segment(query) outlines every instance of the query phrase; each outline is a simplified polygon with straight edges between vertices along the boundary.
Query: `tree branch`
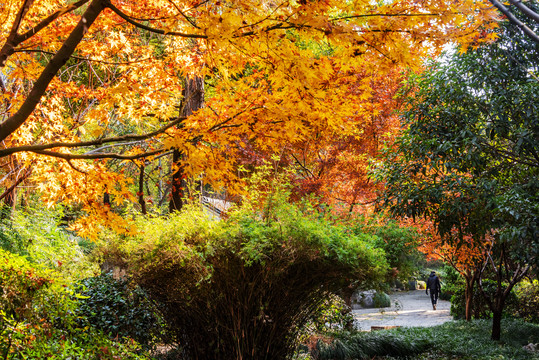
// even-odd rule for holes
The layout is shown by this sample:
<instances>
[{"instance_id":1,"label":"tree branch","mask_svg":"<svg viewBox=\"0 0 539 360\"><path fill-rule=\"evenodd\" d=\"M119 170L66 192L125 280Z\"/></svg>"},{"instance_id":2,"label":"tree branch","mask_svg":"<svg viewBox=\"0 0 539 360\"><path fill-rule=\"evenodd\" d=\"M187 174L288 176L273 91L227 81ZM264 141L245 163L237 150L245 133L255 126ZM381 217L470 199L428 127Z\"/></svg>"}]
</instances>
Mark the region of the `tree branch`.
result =
<instances>
[{"instance_id":1,"label":"tree branch","mask_svg":"<svg viewBox=\"0 0 539 360\"><path fill-rule=\"evenodd\" d=\"M107 7L109 8L115 13L123 19L134 26L155 33L165 35L170 35L183 37L188 38L198 38L207 39L208 37L207 35L197 34L193 34L183 33L171 31L167 31L150 27L135 21L129 16L116 7L112 3L108 2Z\"/></svg>"},{"instance_id":2,"label":"tree branch","mask_svg":"<svg viewBox=\"0 0 539 360\"><path fill-rule=\"evenodd\" d=\"M17 36L18 43L22 43L46 27L59 17L67 13L77 9L85 4L90 0L80 0L80 1L59 9L44 19L38 24L30 30L23 34Z\"/></svg>"},{"instance_id":3,"label":"tree branch","mask_svg":"<svg viewBox=\"0 0 539 360\"><path fill-rule=\"evenodd\" d=\"M539 43L539 36L531 29L512 14L507 7L506 8L503 4L496 0L489 0L493 5L509 19L509 21L516 25L527 35L535 42Z\"/></svg>"},{"instance_id":4,"label":"tree branch","mask_svg":"<svg viewBox=\"0 0 539 360\"><path fill-rule=\"evenodd\" d=\"M406 14L395 14L388 13L384 14L367 14L353 15L335 18L330 21L334 21L352 19L358 18L373 17L431 17L440 16L443 14L439 13L428 13Z\"/></svg>"},{"instance_id":5,"label":"tree branch","mask_svg":"<svg viewBox=\"0 0 539 360\"><path fill-rule=\"evenodd\" d=\"M163 133L170 128L176 125L185 119L185 117L177 117L166 125L155 131L145 134L138 135L134 134L129 134L117 137L98 139L90 141L85 141L74 143L60 142L38 145L27 145L8 148L0 150L0 158L19 152L27 151L34 152L61 147L66 148L86 147L89 146L101 145L114 142L119 142L143 140L153 137L161 133Z\"/></svg>"},{"instance_id":6,"label":"tree branch","mask_svg":"<svg viewBox=\"0 0 539 360\"><path fill-rule=\"evenodd\" d=\"M4 44L0 50L0 68L5 66L5 63L8 57L13 53L14 47L21 43L17 40L18 34L18 30L21 22L24 17L31 6L35 0L25 0L16 16L9 34L6 39Z\"/></svg>"},{"instance_id":7,"label":"tree branch","mask_svg":"<svg viewBox=\"0 0 539 360\"><path fill-rule=\"evenodd\" d=\"M77 159L81 160L102 159L109 158L107 159L129 160L133 160L148 157L162 153L165 149L159 149L153 151L132 155L124 155L113 153L87 154L74 154L62 153L51 151L43 151L33 150L32 152L42 155L54 157L63 159L68 161Z\"/></svg>"},{"instance_id":8,"label":"tree branch","mask_svg":"<svg viewBox=\"0 0 539 360\"><path fill-rule=\"evenodd\" d=\"M104 0L92 0L92 1L78 23L60 49L47 65L35 83L30 93L17 112L0 124L0 141L5 139L22 125L36 108L45 92L50 82L56 75L59 70L67 61L71 56L89 28L93 23L104 8Z\"/></svg>"},{"instance_id":9,"label":"tree branch","mask_svg":"<svg viewBox=\"0 0 539 360\"><path fill-rule=\"evenodd\" d=\"M16 181L12 186L7 189L6 189L2 195L0 195L0 200L1 200L14 190L19 184L30 176L32 171L32 167L30 165L27 170L25 174L16 180Z\"/></svg>"},{"instance_id":10,"label":"tree branch","mask_svg":"<svg viewBox=\"0 0 539 360\"><path fill-rule=\"evenodd\" d=\"M521 0L509 0L509 2L519 9L521 11L528 17L533 20L537 22L539 22L539 14L535 12L523 4Z\"/></svg>"},{"instance_id":11,"label":"tree branch","mask_svg":"<svg viewBox=\"0 0 539 360\"><path fill-rule=\"evenodd\" d=\"M152 59L150 57L131 61L117 62L99 60L77 56L71 56L70 58L72 59L89 62L110 65L127 65L144 62ZM38 53L50 55L54 55L53 52L37 49L23 49L19 50L15 50L14 53Z\"/></svg>"}]
</instances>

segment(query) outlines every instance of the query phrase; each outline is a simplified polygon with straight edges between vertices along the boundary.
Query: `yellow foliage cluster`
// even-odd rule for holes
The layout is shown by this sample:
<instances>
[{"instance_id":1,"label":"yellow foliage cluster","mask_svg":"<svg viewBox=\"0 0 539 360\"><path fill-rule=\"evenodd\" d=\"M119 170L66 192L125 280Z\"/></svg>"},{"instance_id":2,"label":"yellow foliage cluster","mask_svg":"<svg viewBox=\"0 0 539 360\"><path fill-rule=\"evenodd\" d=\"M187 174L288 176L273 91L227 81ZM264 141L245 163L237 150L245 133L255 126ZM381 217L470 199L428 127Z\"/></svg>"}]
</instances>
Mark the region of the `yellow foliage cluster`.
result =
<instances>
[{"instance_id":1,"label":"yellow foliage cluster","mask_svg":"<svg viewBox=\"0 0 539 360\"><path fill-rule=\"evenodd\" d=\"M444 44L456 41L465 47L492 39L496 13L487 3L479 0L399 0L376 2L364 0L246 0L234 1L156 0L151 1L83 0L76 2L61 0L7 0L0 5L0 61L2 81L0 115L4 122L12 118L19 108L26 106L34 86L55 54L63 52L62 47L87 8L97 4L101 6L100 14L78 43L66 65L60 68L32 112L15 131L2 135L2 149L58 143L56 147L14 153L19 162L35 168L33 179L47 204L82 203L90 217L77 225L83 233L94 234L98 225L108 223L128 231L129 227L108 210L97 206L105 190L121 201L134 197L128 190L129 178L109 165L112 160L95 160L90 154L114 153L132 157L145 152L160 153L175 147L183 152L186 172L234 192L243 189L238 180L238 159L245 143L267 153L281 152L284 148L307 142L327 145L331 140L351 136L361 138L363 124L385 110L387 103L374 98L372 86L400 69L419 70L425 57L436 55ZM204 77L207 87L205 107L176 125L139 141L110 142L106 147L98 140L128 135L152 133L177 118L183 101L182 92L185 78ZM365 163L365 155L350 154L356 162ZM64 144L90 143L94 145L68 146ZM20 18L24 5L29 7Z\"/></svg>"}]
</instances>

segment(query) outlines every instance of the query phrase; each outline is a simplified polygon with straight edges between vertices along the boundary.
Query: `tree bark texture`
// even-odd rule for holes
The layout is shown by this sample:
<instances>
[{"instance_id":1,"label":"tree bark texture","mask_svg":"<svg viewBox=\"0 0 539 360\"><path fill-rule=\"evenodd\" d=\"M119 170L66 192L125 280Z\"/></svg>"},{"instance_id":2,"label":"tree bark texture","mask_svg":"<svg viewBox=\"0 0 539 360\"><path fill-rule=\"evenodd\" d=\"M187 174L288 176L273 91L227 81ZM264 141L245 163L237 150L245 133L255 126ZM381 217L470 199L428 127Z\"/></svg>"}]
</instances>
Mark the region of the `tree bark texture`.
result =
<instances>
[{"instance_id":1,"label":"tree bark texture","mask_svg":"<svg viewBox=\"0 0 539 360\"><path fill-rule=\"evenodd\" d=\"M138 201L141 207L141 213L145 215L147 214L146 205L146 203L144 199L144 177L145 167L143 163L140 167L139 183L139 187L137 195L138 195Z\"/></svg>"},{"instance_id":2,"label":"tree bark texture","mask_svg":"<svg viewBox=\"0 0 539 360\"><path fill-rule=\"evenodd\" d=\"M187 78L183 92L184 98L180 116L185 117L189 116L202 107L204 102L204 80L200 77L195 77L193 78ZM181 163L184 154L178 149L174 149L173 154L173 163L175 167L175 170L172 176L171 197L169 205L169 211L171 212L182 209L183 201L185 186L186 186L184 169Z\"/></svg>"}]
</instances>

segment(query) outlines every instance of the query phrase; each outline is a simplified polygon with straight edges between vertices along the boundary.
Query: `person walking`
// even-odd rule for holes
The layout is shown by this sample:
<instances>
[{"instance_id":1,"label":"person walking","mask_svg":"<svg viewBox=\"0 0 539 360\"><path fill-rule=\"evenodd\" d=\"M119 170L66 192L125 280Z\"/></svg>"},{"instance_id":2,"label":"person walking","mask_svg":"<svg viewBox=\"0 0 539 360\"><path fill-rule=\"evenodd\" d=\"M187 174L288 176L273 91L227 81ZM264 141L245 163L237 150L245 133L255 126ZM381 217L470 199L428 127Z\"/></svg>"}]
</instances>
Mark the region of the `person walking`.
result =
<instances>
[{"instance_id":1,"label":"person walking","mask_svg":"<svg viewBox=\"0 0 539 360\"><path fill-rule=\"evenodd\" d=\"M430 295L433 308L433 310L436 310L437 301L441 290L441 287L439 279L436 275L435 271L432 271L427 281L426 286L426 294L428 295L430 289Z\"/></svg>"}]
</instances>

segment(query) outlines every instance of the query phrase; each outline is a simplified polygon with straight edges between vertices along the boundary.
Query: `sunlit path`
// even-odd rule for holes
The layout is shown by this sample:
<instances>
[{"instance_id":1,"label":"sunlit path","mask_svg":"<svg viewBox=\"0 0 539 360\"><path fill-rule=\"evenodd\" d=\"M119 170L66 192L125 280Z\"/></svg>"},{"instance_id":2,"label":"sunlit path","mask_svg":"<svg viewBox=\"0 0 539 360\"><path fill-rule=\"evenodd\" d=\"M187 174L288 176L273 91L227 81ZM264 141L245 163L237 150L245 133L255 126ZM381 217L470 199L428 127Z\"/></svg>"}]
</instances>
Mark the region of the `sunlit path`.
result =
<instances>
[{"instance_id":1,"label":"sunlit path","mask_svg":"<svg viewBox=\"0 0 539 360\"><path fill-rule=\"evenodd\" d=\"M362 309L352 310L356 327L362 330L371 330L371 326L391 326L414 327L425 327L438 325L452 320L450 313L450 301L438 300L437 310L433 310L430 300L430 297L426 295L424 290L414 290L416 291L401 292L390 295L392 305L388 308Z\"/></svg>"}]
</instances>

